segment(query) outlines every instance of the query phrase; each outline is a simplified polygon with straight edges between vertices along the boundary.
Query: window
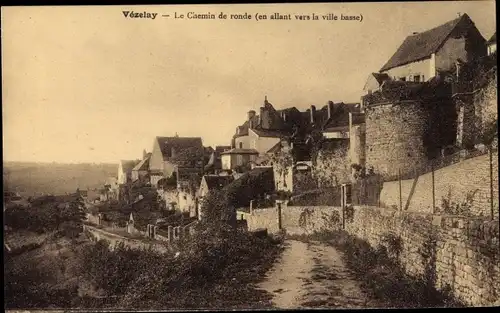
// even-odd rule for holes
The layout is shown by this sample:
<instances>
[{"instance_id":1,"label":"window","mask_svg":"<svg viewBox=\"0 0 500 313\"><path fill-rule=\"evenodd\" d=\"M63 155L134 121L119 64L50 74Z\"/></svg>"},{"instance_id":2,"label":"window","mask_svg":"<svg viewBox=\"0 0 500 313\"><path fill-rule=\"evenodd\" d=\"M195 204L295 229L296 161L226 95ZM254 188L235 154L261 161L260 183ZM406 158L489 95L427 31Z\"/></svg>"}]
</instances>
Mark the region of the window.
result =
<instances>
[{"instance_id":1,"label":"window","mask_svg":"<svg viewBox=\"0 0 500 313\"><path fill-rule=\"evenodd\" d=\"M400 77L400 81L406 81L406 77Z\"/></svg>"},{"instance_id":2,"label":"window","mask_svg":"<svg viewBox=\"0 0 500 313\"><path fill-rule=\"evenodd\" d=\"M422 82L425 82L425 77L426 76L422 75Z\"/></svg>"},{"instance_id":3,"label":"window","mask_svg":"<svg viewBox=\"0 0 500 313\"><path fill-rule=\"evenodd\" d=\"M242 149L243 147L243 143L241 142L239 142L239 148Z\"/></svg>"},{"instance_id":4,"label":"window","mask_svg":"<svg viewBox=\"0 0 500 313\"><path fill-rule=\"evenodd\" d=\"M414 78L414 82L420 82L420 75L415 75Z\"/></svg>"}]
</instances>

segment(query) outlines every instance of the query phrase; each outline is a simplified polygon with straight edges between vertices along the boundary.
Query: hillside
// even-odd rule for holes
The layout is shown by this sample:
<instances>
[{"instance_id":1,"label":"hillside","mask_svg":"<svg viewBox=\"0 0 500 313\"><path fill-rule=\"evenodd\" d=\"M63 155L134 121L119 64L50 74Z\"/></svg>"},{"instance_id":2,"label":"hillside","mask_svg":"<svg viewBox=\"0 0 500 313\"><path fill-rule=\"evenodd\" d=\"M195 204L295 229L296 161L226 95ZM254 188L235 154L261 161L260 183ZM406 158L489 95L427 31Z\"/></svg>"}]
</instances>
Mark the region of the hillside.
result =
<instances>
[{"instance_id":1,"label":"hillside","mask_svg":"<svg viewBox=\"0 0 500 313\"><path fill-rule=\"evenodd\" d=\"M102 186L108 178L117 175L117 165L113 164L92 164L88 163L76 164L42 163L4 162L3 174L4 190L14 191L19 193L22 196L31 196L50 193L55 195L73 192L77 189L98 188Z\"/></svg>"}]
</instances>

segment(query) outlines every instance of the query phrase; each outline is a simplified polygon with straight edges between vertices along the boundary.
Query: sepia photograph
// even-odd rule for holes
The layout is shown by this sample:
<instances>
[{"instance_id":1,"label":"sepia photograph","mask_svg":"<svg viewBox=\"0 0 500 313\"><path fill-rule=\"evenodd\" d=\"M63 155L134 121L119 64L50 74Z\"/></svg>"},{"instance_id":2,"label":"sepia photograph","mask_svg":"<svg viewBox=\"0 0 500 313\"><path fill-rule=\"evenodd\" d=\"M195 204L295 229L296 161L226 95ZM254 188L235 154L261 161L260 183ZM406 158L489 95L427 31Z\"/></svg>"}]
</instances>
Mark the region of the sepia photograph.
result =
<instances>
[{"instance_id":1,"label":"sepia photograph","mask_svg":"<svg viewBox=\"0 0 500 313\"><path fill-rule=\"evenodd\" d=\"M438 1L320 3L48 6L1 6L3 172L4 310L12 312L39 310L124 311L237 310L467 308L500 306L500 229L498 154L496 4L494 0Z\"/></svg>"}]
</instances>

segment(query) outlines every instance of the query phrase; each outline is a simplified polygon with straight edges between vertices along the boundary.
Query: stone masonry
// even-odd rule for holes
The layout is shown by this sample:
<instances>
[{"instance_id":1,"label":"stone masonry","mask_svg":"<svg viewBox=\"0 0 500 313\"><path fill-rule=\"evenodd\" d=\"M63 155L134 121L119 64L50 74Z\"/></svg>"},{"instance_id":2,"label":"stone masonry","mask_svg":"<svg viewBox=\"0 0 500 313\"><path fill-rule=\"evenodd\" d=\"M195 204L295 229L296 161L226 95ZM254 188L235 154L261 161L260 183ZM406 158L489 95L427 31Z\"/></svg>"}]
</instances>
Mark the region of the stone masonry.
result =
<instances>
[{"instance_id":1,"label":"stone masonry","mask_svg":"<svg viewBox=\"0 0 500 313\"><path fill-rule=\"evenodd\" d=\"M422 164L428 161L425 152L423 136L428 118L428 113L422 104L416 101L406 101L397 105L389 104L379 105L366 108L366 163L367 167L373 166L375 172L385 175L397 175L400 168L403 175L412 170L415 165Z\"/></svg>"},{"instance_id":2,"label":"stone masonry","mask_svg":"<svg viewBox=\"0 0 500 313\"><path fill-rule=\"evenodd\" d=\"M499 221L482 218L466 218L454 216L437 215L408 212L400 212L395 210L369 207L356 207L352 221L346 221L346 230L350 233L369 242L374 248L382 244L388 246L384 242L384 238L400 238L402 247L398 259L410 275L429 279L440 290L448 289L459 299L471 306L490 306L500 299L500 270Z\"/></svg>"},{"instance_id":3,"label":"stone masonry","mask_svg":"<svg viewBox=\"0 0 500 313\"><path fill-rule=\"evenodd\" d=\"M470 218L448 215L437 215L415 212L403 212L391 209L371 207L354 207L351 213L343 219L342 209L335 207L288 207L284 205L281 210L281 225L287 234L309 234L315 231L341 229L345 224L345 230L351 234L366 241L374 248L385 246L388 252L399 261L409 275L426 280L440 290L448 290L456 297L470 306L485 306L492 305L500 300L500 262L499 221L486 218ZM269 233L279 232L279 210L275 208L254 210L251 214L246 215L249 231L266 227Z\"/></svg>"}]
</instances>

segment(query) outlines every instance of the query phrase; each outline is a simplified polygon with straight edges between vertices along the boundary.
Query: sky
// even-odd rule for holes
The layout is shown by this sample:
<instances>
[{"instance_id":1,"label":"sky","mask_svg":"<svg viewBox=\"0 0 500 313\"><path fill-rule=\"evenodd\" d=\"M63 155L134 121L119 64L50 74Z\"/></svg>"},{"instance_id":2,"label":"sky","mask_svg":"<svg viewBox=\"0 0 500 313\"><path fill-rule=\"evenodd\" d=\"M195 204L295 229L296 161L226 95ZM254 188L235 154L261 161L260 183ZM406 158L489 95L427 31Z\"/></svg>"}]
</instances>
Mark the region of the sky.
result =
<instances>
[{"instance_id":1,"label":"sky","mask_svg":"<svg viewBox=\"0 0 500 313\"><path fill-rule=\"evenodd\" d=\"M155 136L187 136L202 137L205 146L228 145L237 127L244 122L249 110L258 111L266 96L276 109L295 106L303 111L314 104L319 108L329 101L359 102L361 91L369 74L378 71L409 34L429 29L456 18L459 12L468 14L487 40L495 33L495 1L446 2L395 3L245 4L236 5L114 6L2 7L2 96L3 156L5 161L48 162L117 162L122 159L141 159L143 149L151 152ZM249 13L251 20L228 20L175 19L174 15L190 13ZM294 14L312 15L362 15L363 21L296 20ZM291 14L292 20L254 20L256 14ZM125 18L122 11L159 13L155 19Z\"/></svg>"}]
</instances>

